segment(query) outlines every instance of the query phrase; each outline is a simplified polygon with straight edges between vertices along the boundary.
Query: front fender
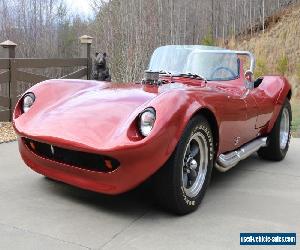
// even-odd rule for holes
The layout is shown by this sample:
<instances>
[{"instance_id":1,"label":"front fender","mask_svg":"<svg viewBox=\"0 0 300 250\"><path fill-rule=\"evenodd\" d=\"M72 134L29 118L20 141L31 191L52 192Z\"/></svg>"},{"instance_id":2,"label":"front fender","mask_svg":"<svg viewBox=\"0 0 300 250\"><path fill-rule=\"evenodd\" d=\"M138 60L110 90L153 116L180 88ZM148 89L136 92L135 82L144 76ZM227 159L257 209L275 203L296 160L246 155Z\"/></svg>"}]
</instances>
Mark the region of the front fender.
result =
<instances>
[{"instance_id":1,"label":"front fender","mask_svg":"<svg viewBox=\"0 0 300 250\"><path fill-rule=\"evenodd\" d=\"M183 90L173 90L157 97L149 103L149 106L153 106L156 110L157 115L157 119L155 128L153 132L154 133L168 134L168 142L167 153L169 156L173 152L181 137L185 128L192 117L203 109L209 109L214 115L214 107L207 104L205 100L205 93L203 98L196 98L195 93Z\"/></svg>"}]
</instances>

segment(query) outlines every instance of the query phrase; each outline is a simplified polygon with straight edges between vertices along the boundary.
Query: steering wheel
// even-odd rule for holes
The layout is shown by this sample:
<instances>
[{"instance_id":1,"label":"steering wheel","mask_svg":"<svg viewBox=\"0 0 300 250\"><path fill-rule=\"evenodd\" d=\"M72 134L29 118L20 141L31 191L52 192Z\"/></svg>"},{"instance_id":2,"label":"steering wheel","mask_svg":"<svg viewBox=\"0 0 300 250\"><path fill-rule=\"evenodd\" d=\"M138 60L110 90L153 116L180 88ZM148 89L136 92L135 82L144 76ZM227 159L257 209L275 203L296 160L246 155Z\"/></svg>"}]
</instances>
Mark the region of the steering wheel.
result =
<instances>
[{"instance_id":1,"label":"steering wheel","mask_svg":"<svg viewBox=\"0 0 300 250\"><path fill-rule=\"evenodd\" d=\"M224 70L228 72L232 75L232 78L235 78L236 76L236 75L230 68L222 66L215 68L213 72L212 73L210 78L213 79L214 79L215 74L219 71L222 70Z\"/></svg>"}]
</instances>

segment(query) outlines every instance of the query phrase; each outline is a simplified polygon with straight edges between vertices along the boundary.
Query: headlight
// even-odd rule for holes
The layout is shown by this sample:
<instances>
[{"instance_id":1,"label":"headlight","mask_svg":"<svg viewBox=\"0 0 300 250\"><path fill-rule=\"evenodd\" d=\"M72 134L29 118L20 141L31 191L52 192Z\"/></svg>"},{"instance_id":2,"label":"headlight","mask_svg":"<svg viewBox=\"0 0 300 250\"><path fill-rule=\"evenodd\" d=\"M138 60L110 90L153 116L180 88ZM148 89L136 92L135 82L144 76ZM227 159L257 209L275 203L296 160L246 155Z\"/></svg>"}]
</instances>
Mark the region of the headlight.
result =
<instances>
[{"instance_id":1,"label":"headlight","mask_svg":"<svg viewBox=\"0 0 300 250\"><path fill-rule=\"evenodd\" d=\"M154 125L156 118L156 113L154 109L152 108L147 108L140 114L139 119L139 129L141 134L146 137L147 136L149 135Z\"/></svg>"},{"instance_id":2,"label":"headlight","mask_svg":"<svg viewBox=\"0 0 300 250\"><path fill-rule=\"evenodd\" d=\"M35 95L32 93L27 93L23 98L23 112L25 113L30 109L33 104L35 100Z\"/></svg>"}]
</instances>

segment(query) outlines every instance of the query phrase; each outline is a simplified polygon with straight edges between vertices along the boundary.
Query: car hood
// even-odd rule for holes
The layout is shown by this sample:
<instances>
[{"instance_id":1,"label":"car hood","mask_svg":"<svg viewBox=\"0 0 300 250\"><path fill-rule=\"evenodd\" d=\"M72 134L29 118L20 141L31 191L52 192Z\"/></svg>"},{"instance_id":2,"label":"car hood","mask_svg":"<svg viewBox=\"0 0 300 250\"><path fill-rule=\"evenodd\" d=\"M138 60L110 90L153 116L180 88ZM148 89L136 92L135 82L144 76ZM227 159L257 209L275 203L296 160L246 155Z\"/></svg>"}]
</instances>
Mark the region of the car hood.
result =
<instances>
[{"instance_id":1,"label":"car hood","mask_svg":"<svg viewBox=\"0 0 300 250\"><path fill-rule=\"evenodd\" d=\"M121 136L127 136L127 130L135 122L136 118L141 111L148 106L147 104L158 95L168 90L168 87L161 88L148 86L144 86L139 84L121 84L79 80L52 80L37 85L30 89L36 95L36 101L30 110L26 113L14 118L14 124L17 131L20 135L30 137L40 141L53 142L53 144L58 141L63 144L76 145L84 144L94 148L101 146L101 148L108 148L112 145L117 143Z\"/></svg>"}]
</instances>

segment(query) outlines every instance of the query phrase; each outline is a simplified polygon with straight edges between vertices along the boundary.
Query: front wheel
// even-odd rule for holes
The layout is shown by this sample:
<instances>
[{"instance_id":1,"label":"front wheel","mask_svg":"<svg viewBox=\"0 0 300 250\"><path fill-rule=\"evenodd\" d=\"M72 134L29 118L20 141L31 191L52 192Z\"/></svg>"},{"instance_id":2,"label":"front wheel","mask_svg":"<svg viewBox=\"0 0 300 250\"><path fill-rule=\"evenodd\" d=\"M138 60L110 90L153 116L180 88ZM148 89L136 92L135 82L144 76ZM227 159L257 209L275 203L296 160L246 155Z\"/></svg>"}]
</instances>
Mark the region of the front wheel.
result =
<instances>
[{"instance_id":1,"label":"front wheel","mask_svg":"<svg viewBox=\"0 0 300 250\"><path fill-rule=\"evenodd\" d=\"M169 210L178 214L186 214L195 210L199 205L204 196L204 195L209 183L213 166L214 150L213 137L209 123L203 116L196 116L189 122L175 150L165 165L158 172L154 177L155 192L158 199L159 203Z\"/></svg>"},{"instance_id":2,"label":"front wheel","mask_svg":"<svg viewBox=\"0 0 300 250\"><path fill-rule=\"evenodd\" d=\"M280 161L284 159L288 150L290 141L292 114L291 110L291 106L289 100L287 99L284 104L281 111L278 116L277 121L276 121L272 130L267 140L267 146L260 149L258 152L259 157L263 159L274 161Z\"/></svg>"}]
</instances>

